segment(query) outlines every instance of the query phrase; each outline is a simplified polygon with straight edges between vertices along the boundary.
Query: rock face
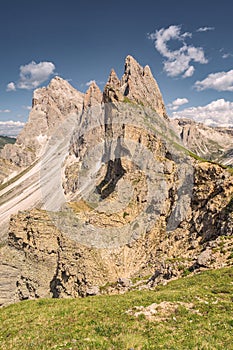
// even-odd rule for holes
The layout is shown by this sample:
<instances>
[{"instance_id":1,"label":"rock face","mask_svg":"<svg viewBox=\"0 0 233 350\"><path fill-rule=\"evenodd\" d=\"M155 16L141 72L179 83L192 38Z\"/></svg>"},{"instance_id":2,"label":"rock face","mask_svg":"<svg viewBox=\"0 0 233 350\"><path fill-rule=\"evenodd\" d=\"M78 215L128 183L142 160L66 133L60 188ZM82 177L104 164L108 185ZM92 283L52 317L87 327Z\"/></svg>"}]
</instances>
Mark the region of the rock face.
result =
<instances>
[{"instance_id":1,"label":"rock face","mask_svg":"<svg viewBox=\"0 0 233 350\"><path fill-rule=\"evenodd\" d=\"M83 106L85 110L86 109L101 104L103 98L102 93L98 86L97 86L95 82L93 82L89 87L89 88L84 96Z\"/></svg>"},{"instance_id":2,"label":"rock face","mask_svg":"<svg viewBox=\"0 0 233 350\"><path fill-rule=\"evenodd\" d=\"M209 127L203 124L194 122L194 121L186 119L177 119L171 120L171 124L172 124L175 130L180 137L185 147L189 149L199 156L209 160L215 161L224 164L233 166L233 128Z\"/></svg>"},{"instance_id":3,"label":"rock face","mask_svg":"<svg viewBox=\"0 0 233 350\"><path fill-rule=\"evenodd\" d=\"M151 288L158 284L199 268L218 267L231 262L230 253L233 230L233 176L231 170L205 161L197 161L181 144L166 116L162 97L148 67L143 68L129 55L126 60L125 73L120 81L113 69L102 95L96 84L92 84L84 96L74 91L69 85L56 78L47 89L39 89L34 96L33 109L43 121L46 114L50 120L42 125L44 134L51 138L41 166L41 182L32 183L31 187L47 182L46 188L42 188L42 198L35 209L21 211L11 217L6 245L0 249L0 303L4 305L13 301L43 297L76 297L110 292L119 293L132 288ZM56 125L62 126L63 133L55 133ZM135 283L135 279L143 279L145 284ZM59 96L59 87L62 83L62 92ZM61 139L65 144L56 143ZM68 119L74 112L74 118Z\"/></svg>"},{"instance_id":4,"label":"rock face","mask_svg":"<svg viewBox=\"0 0 233 350\"><path fill-rule=\"evenodd\" d=\"M115 247L95 247L91 245L83 244L76 237L65 231L61 231L56 223L56 216L62 213L52 215L46 211L34 210L20 213L11 219L9 233L8 245L0 250L1 261L0 266L1 275L0 300L2 304L13 301L43 297L75 297L105 293L109 291L117 293L133 287L132 279L152 275L152 279L148 282L150 287L170 279L180 276L184 270L202 267L214 267L225 266L230 251L233 240L233 218L231 198L233 189L232 178L226 170L222 171L220 167L204 163L195 165L195 183L193 197L189 210L191 214L173 231L166 231L166 224L169 214L169 207L160 217L149 232L134 237L125 244ZM103 234L107 225L111 225L113 231L115 223L99 217L97 225L102 224ZM80 220L82 216L90 219L88 207L80 207L77 213ZM208 184L199 174L208 172ZM174 183L173 184L173 196L171 190L170 202L175 202ZM216 193L217 182L222 190ZM68 227L72 231L72 224ZM112 220L116 217L112 214Z\"/></svg>"},{"instance_id":5,"label":"rock face","mask_svg":"<svg viewBox=\"0 0 233 350\"><path fill-rule=\"evenodd\" d=\"M74 89L68 82L59 77L55 77L51 81L47 88L41 88L34 91L32 105L32 109L29 115L29 120L22 131L17 138L15 145L6 145L0 154L2 158L10 161L16 165L22 167L26 167L32 164L42 153L47 141L53 132L55 128L62 124L65 119L70 115L79 113L83 105L83 94Z\"/></svg>"},{"instance_id":6,"label":"rock face","mask_svg":"<svg viewBox=\"0 0 233 350\"><path fill-rule=\"evenodd\" d=\"M149 66L142 67L138 63L132 56L127 56L125 62L125 70L121 80L119 80L114 70L111 71L108 81L105 87L104 96L104 101L106 102L113 101L111 102L118 101L120 102L125 101L133 101L140 105L149 107L154 109L158 115L167 119L166 111L162 96L157 83L152 74Z\"/></svg>"},{"instance_id":7,"label":"rock face","mask_svg":"<svg viewBox=\"0 0 233 350\"><path fill-rule=\"evenodd\" d=\"M127 56L125 63L125 71L123 76L121 80L121 88L123 95L135 101L139 104L152 107L160 116L166 116L166 112L165 107L161 93L157 84L152 74L149 65L142 68L132 56Z\"/></svg>"}]
</instances>

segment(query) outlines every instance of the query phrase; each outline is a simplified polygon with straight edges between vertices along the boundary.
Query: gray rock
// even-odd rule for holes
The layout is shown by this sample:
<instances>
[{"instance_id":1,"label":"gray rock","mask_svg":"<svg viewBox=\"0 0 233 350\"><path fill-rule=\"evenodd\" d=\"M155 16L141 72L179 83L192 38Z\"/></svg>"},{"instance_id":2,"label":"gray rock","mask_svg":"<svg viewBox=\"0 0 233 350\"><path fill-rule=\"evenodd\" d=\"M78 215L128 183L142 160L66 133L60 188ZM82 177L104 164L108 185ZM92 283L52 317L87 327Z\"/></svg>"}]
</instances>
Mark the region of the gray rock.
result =
<instances>
[{"instance_id":1,"label":"gray rock","mask_svg":"<svg viewBox=\"0 0 233 350\"><path fill-rule=\"evenodd\" d=\"M88 288L86 292L86 295L89 296L94 296L99 294L99 287L97 286L92 286Z\"/></svg>"},{"instance_id":2,"label":"gray rock","mask_svg":"<svg viewBox=\"0 0 233 350\"><path fill-rule=\"evenodd\" d=\"M128 278L119 278L118 281L118 285L119 283L122 287L129 288L132 284L131 280Z\"/></svg>"},{"instance_id":3,"label":"gray rock","mask_svg":"<svg viewBox=\"0 0 233 350\"><path fill-rule=\"evenodd\" d=\"M208 266L209 263L211 259L212 253L213 252L209 249L207 249L203 251L197 258L197 263L199 266L203 266L204 267Z\"/></svg>"}]
</instances>

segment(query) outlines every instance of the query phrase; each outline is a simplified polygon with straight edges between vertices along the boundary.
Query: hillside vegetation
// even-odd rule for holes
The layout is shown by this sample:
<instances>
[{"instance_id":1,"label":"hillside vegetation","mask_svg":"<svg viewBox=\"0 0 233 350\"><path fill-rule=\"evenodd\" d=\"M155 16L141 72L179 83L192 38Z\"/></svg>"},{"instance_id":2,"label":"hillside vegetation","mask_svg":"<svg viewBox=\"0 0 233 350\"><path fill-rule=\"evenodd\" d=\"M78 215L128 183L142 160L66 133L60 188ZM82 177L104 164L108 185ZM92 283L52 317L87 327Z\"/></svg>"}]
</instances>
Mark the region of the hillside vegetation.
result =
<instances>
[{"instance_id":1,"label":"hillside vegetation","mask_svg":"<svg viewBox=\"0 0 233 350\"><path fill-rule=\"evenodd\" d=\"M0 136L0 150L6 145L4 144L9 144L7 143L14 144L16 140L17 139L9 137L5 136Z\"/></svg>"},{"instance_id":2,"label":"hillside vegetation","mask_svg":"<svg viewBox=\"0 0 233 350\"><path fill-rule=\"evenodd\" d=\"M35 301L25 301L0 309L0 346L1 350L54 349L99 349L103 350L116 349L172 349L176 350L183 349L221 349L229 350L233 348L233 267L216 270L207 271L170 282L165 286L158 287L153 291L142 291L130 292L123 295L102 296L90 297L82 299L42 299ZM136 306L142 306L146 307L154 303L158 303L157 313L148 313L141 307L141 314L135 317Z\"/></svg>"}]
</instances>

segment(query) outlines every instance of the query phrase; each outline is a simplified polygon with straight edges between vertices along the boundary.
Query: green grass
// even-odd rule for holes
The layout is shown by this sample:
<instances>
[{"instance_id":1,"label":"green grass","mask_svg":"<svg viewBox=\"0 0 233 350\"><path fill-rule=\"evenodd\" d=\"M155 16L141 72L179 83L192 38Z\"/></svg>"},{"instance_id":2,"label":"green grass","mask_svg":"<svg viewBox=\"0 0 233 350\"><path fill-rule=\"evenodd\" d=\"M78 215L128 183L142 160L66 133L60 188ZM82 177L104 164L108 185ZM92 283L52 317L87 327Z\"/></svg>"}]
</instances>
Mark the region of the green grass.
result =
<instances>
[{"instance_id":1,"label":"green grass","mask_svg":"<svg viewBox=\"0 0 233 350\"><path fill-rule=\"evenodd\" d=\"M43 299L35 301L26 301L0 309L0 350L55 349L99 349L103 350L116 349L172 349L176 350L185 349L228 350L233 349L233 267L212 271L207 271L193 276L170 282L167 286L158 287L156 291L138 291L120 295L90 297L83 299L68 299L64 300L48 299ZM153 303L162 301L181 302L192 302L198 313L194 313L181 306L166 321L158 322L148 321L143 315L138 318L126 314L126 311L134 306L147 306Z\"/></svg>"},{"instance_id":2,"label":"green grass","mask_svg":"<svg viewBox=\"0 0 233 350\"><path fill-rule=\"evenodd\" d=\"M217 161L208 160L199 156L193 152L187 149L181 145L177 143L174 142L176 148L182 151L185 151L183 152L196 160L201 162L205 162L219 166L223 169L225 169L232 174L233 174L233 168L230 166L226 165L216 162Z\"/></svg>"}]
</instances>

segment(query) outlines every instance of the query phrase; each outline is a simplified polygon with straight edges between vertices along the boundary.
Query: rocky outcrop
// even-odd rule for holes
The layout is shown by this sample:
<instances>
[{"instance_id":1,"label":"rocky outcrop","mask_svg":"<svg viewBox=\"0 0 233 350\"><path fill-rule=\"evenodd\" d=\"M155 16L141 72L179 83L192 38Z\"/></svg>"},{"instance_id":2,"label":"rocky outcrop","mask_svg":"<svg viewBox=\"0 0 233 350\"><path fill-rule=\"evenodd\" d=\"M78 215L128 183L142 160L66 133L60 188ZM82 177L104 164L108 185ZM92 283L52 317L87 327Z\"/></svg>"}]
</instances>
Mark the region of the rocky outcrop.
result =
<instances>
[{"instance_id":1,"label":"rocky outcrop","mask_svg":"<svg viewBox=\"0 0 233 350\"><path fill-rule=\"evenodd\" d=\"M137 61L131 56L127 56L125 63L125 71L123 76L121 80L121 88L123 95L135 101L139 104L141 104L145 106L149 106L155 110L160 116L166 117L166 112L165 107L162 96L157 83L154 78L148 65L143 68L139 65Z\"/></svg>"},{"instance_id":2,"label":"rocky outcrop","mask_svg":"<svg viewBox=\"0 0 233 350\"><path fill-rule=\"evenodd\" d=\"M101 143L104 137L104 117L103 95L96 83L92 83L88 89L84 96L83 108L82 113L70 140L69 153L65 160L64 164L62 164L64 177L62 184L67 200L72 199L75 195L80 185L80 176L76 176L82 167L81 159L82 160L84 154L88 152L92 152L99 143ZM92 162L92 157L88 157L91 164ZM83 162L84 167L88 166ZM86 181L90 180L85 176ZM92 156L95 158L94 151Z\"/></svg>"},{"instance_id":3,"label":"rocky outcrop","mask_svg":"<svg viewBox=\"0 0 233 350\"><path fill-rule=\"evenodd\" d=\"M113 69L111 72L108 81L105 87L104 94L104 101L107 102L126 102L133 101L138 104L143 106L152 108L162 117L168 119L165 107L162 96L157 83L155 79L152 74L149 66L142 67L132 56L127 56L125 62L125 68L124 73L120 81Z\"/></svg>"},{"instance_id":4,"label":"rocky outcrop","mask_svg":"<svg viewBox=\"0 0 233 350\"><path fill-rule=\"evenodd\" d=\"M92 108L94 106L101 104L103 97L101 90L99 88L95 82L92 82L84 96L83 105L84 109Z\"/></svg>"},{"instance_id":5,"label":"rocky outcrop","mask_svg":"<svg viewBox=\"0 0 233 350\"><path fill-rule=\"evenodd\" d=\"M199 164L196 168L194 179L194 188L195 190L192 197L193 209L193 231L198 233L202 238L203 241L208 241L214 239L222 235L231 236L233 233L233 208L232 197L233 193L232 184L232 170L225 170L220 166L219 166L205 162Z\"/></svg>"},{"instance_id":6,"label":"rocky outcrop","mask_svg":"<svg viewBox=\"0 0 233 350\"><path fill-rule=\"evenodd\" d=\"M125 98L123 92L121 88L121 83L114 69L112 69L109 76L107 83L105 86L103 94L103 100L105 103L118 102L124 102Z\"/></svg>"},{"instance_id":7,"label":"rocky outcrop","mask_svg":"<svg viewBox=\"0 0 233 350\"><path fill-rule=\"evenodd\" d=\"M83 104L83 94L74 89L68 82L59 77L54 77L46 88L41 88L34 91L32 105L32 109L29 115L29 119L24 128L19 135L14 145L6 145L0 155L2 158L10 161L16 165L22 167L26 167L30 165L42 154L48 140L56 128L61 127L66 118L72 114L78 115L81 111Z\"/></svg>"},{"instance_id":8,"label":"rocky outcrop","mask_svg":"<svg viewBox=\"0 0 233 350\"><path fill-rule=\"evenodd\" d=\"M13 301L43 297L75 297L105 293L120 293L129 289L146 288L151 288L170 279L176 278L187 272L202 268L226 266L231 263L231 247L233 243L233 209L231 201L233 191L232 176L226 170L221 171L220 167L206 163L195 164L195 184L193 192L193 199L190 205L190 215L179 224L177 228L167 232L166 227L170 211L168 206L148 232L132 237L127 242L114 247L97 247L93 241L83 243L73 230L72 220L69 224L69 232L57 224L60 219L65 220L65 212L51 213L39 210L33 210L20 213L11 218L8 242L8 246L1 248L0 253L1 258L0 269L1 273L0 302L4 304ZM110 225L113 234L116 223L112 223L116 215L112 214L110 222L106 222L105 218L100 216L95 224L96 228L102 224L102 232L106 235L106 226ZM76 212L79 221L83 218L91 220L90 209L86 206L80 207ZM175 183L173 183L169 198L170 203L175 203ZM207 174L208 182L199 174Z\"/></svg>"}]
</instances>

